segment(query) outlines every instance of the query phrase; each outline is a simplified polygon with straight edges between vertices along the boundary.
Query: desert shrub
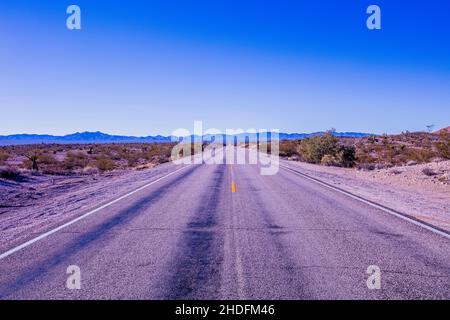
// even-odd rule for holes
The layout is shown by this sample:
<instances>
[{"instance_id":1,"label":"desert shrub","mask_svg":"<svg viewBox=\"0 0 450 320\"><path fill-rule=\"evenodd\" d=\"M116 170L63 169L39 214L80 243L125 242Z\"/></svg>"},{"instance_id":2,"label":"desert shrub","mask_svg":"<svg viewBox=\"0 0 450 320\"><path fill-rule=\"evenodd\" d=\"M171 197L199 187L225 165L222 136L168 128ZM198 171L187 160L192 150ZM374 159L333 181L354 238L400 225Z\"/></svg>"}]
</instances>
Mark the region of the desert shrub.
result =
<instances>
[{"instance_id":1,"label":"desert shrub","mask_svg":"<svg viewBox=\"0 0 450 320\"><path fill-rule=\"evenodd\" d=\"M20 172L15 168L8 166L4 167L0 167L0 178L6 179L9 180L17 180L20 176Z\"/></svg>"},{"instance_id":2,"label":"desert shrub","mask_svg":"<svg viewBox=\"0 0 450 320\"><path fill-rule=\"evenodd\" d=\"M170 157L164 156L163 156L159 158L158 161L159 164L166 163L170 161Z\"/></svg>"},{"instance_id":3,"label":"desert shrub","mask_svg":"<svg viewBox=\"0 0 450 320\"><path fill-rule=\"evenodd\" d=\"M322 157L320 164L328 166L333 166L337 165L337 161L335 157L332 155L327 154Z\"/></svg>"},{"instance_id":4,"label":"desert shrub","mask_svg":"<svg viewBox=\"0 0 450 320\"><path fill-rule=\"evenodd\" d=\"M294 140L284 140L280 142L279 149L279 155L282 157L291 157L295 155L298 155L297 149L298 143L298 141Z\"/></svg>"},{"instance_id":5,"label":"desert shrub","mask_svg":"<svg viewBox=\"0 0 450 320\"><path fill-rule=\"evenodd\" d=\"M338 165L348 168L354 166L356 159L356 151L354 146L340 146L338 151L335 157Z\"/></svg>"},{"instance_id":6,"label":"desert shrub","mask_svg":"<svg viewBox=\"0 0 450 320\"><path fill-rule=\"evenodd\" d=\"M6 161L10 157L9 154L1 152L0 153L0 165L3 165Z\"/></svg>"},{"instance_id":7,"label":"desert shrub","mask_svg":"<svg viewBox=\"0 0 450 320\"><path fill-rule=\"evenodd\" d=\"M58 163L58 162L52 154L47 153L43 153L38 156L38 163L44 165L54 165Z\"/></svg>"},{"instance_id":8,"label":"desert shrub","mask_svg":"<svg viewBox=\"0 0 450 320\"><path fill-rule=\"evenodd\" d=\"M339 147L338 140L332 133L333 132L329 131L325 133L325 134L302 140L297 150L303 159L308 162L317 164L321 162L322 158L326 155L335 155L337 152Z\"/></svg>"},{"instance_id":9,"label":"desert shrub","mask_svg":"<svg viewBox=\"0 0 450 320\"><path fill-rule=\"evenodd\" d=\"M107 156L106 155L102 155L98 157L97 158L94 163L94 166L100 170L101 172L114 170L117 166L115 162Z\"/></svg>"},{"instance_id":10,"label":"desert shrub","mask_svg":"<svg viewBox=\"0 0 450 320\"><path fill-rule=\"evenodd\" d=\"M97 168L92 167L88 165L89 166L84 167L82 171L84 173L82 174L91 175L97 174L99 173L99 169Z\"/></svg>"},{"instance_id":11,"label":"desert shrub","mask_svg":"<svg viewBox=\"0 0 450 320\"><path fill-rule=\"evenodd\" d=\"M25 156L27 159L23 161L22 166L23 167L31 170L38 171L39 169L38 161L39 157L39 156L38 152L33 152L29 154L25 154Z\"/></svg>"},{"instance_id":12,"label":"desert shrub","mask_svg":"<svg viewBox=\"0 0 450 320\"><path fill-rule=\"evenodd\" d=\"M61 164L54 156L52 151L51 153L45 152L46 153L41 153L38 157L38 162L40 171L45 174L57 175L61 175L66 174L66 173Z\"/></svg>"},{"instance_id":13,"label":"desert shrub","mask_svg":"<svg viewBox=\"0 0 450 320\"><path fill-rule=\"evenodd\" d=\"M433 159L436 155L431 149L416 149L410 148L406 150L406 158L404 162L411 161L415 161L419 163L429 162L429 161Z\"/></svg>"},{"instance_id":14,"label":"desert shrub","mask_svg":"<svg viewBox=\"0 0 450 320\"><path fill-rule=\"evenodd\" d=\"M145 146L142 150L142 158L146 159L147 160L151 160L156 156L162 156L168 158L170 158L172 149L176 144L155 144L155 143L148 146ZM182 153L181 151L180 154Z\"/></svg>"},{"instance_id":15,"label":"desert shrub","mask_svg":"<svg viewBox=\"0 0 450 320\"><path fill-rule=\"evenodd\" d=\"M440 135L439 141L435 143L435 145L438 155L443 158L450 159L450 135L449 133L444 131Z\"/></svg>"},{"instance_id":16,"label":"desert shrub","mask_svg":"<svg viewBox=\"0 0 450 320\"><path fill-rule=\"evenodd\" d=\"M69 170L82 169L88 165L89 161L89 157L85 154L82 152L72 152L72 151L67 153L66 157L63 162L63 165L65 169Z\"/></svg>"},{"instance_id":17,"label":"desert shrub","mask_svg":"<svg viewBox=\"0 0 450 320\"><path fill-rule=\"evenodd\" d=\"M134 167L138 162L140 158L140 154L136 153L128 153L123 156L123 157L127 162L128 167Z\"/></svg>"}]
</instances>

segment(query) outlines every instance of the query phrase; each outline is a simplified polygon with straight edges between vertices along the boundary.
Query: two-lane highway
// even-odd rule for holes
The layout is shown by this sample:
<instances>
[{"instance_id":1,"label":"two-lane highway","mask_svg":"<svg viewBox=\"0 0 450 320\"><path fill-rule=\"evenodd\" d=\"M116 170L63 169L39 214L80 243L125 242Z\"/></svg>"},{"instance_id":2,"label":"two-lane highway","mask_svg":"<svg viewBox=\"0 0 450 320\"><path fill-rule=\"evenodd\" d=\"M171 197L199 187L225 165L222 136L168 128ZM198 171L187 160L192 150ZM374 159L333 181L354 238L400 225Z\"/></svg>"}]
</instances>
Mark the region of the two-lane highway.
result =
<instances>
[{"instance_id":1,"label":"two-lane highway","mask_svg":"<svg viewBox=\"0 0 450 320\"><path fill-rule=\"evenodd\" d=\"M204 164L173 168L174 173L82 219L27 246L0 260L0 299L317 299L321 298L330 299L404 299L419 298L450 299L450 240L446 238L281 168L277 175L262 176L257 165ZM81 271L81 290L66 289L67 269L69 265L79 266ZM366 283L367 277L366 270L371 264L381 268L381 290L369 289Z\"/></svg>"}]
</instances>

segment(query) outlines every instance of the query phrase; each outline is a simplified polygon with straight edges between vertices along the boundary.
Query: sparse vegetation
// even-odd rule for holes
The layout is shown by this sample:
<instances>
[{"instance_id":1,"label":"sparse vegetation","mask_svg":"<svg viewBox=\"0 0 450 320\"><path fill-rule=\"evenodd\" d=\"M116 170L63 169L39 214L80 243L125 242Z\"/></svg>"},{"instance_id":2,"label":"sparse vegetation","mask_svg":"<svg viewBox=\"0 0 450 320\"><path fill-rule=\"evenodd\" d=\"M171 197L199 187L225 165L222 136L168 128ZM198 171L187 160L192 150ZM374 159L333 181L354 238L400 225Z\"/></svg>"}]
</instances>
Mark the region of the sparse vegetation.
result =
<instances>
[{"instance_id":1,"label":"sparse vegetation","mask_svg":"<svg viewBox=\"0 0 450 320\"><path fill-rule=\"evenodd\" d=\"M115 162L106 155L101 155L95 160L94 165L97 168L102 172L114 170L117 166Z\"/></svg>"},{"instance_id":2,"label":"sparse vegetation","mask_svg":"<svg viewBox=\"0 0 450 320\"><path fill-rule=\"evenodd\" d=\"M332 130L322 135L300 140L280 141L280 156L292 158L311 163L333 166L351 167L355 166L360 169L367 170L371 170L394 166L426 163L439 158L446 159L450 159L450 134L445 131L437 134L422 132L411 133L407 131L397 135L392 135L384 134L380 136L370 136L362 138L338 138L332 135Z\"/></svg>"},{"instance_id":3,"label":"sparse vegetation","mask_svg":"<svg viewBox=\"0 0 450 320\"><path fill-rule=\"evenodd\" d=\"M78 169L83 169L88 165L89 161L89 157L84 153L80 151L74 152L75 151L71 151L69 152L68 152L66 157L63 161L63 165L66 170L70 170L70 171Z\"/></svg>"},{"instance_id":4,"label":"sparse vegetation","mask_svg":"<svg viewBox=\"0 0 450 320\"><path fill-rule=\"evenodd\" d=\"M24 172L29 171L38 172L42 174L57 175L80 174L94 174L119 169L142 169L147 168L170 161L171 151L175 143L128 143L124 144L66 144L62 145L54 144L28 145L4 146L0 148L0 166L8 166L14 169L22 168Z\"/></svg>"}]
</instances>

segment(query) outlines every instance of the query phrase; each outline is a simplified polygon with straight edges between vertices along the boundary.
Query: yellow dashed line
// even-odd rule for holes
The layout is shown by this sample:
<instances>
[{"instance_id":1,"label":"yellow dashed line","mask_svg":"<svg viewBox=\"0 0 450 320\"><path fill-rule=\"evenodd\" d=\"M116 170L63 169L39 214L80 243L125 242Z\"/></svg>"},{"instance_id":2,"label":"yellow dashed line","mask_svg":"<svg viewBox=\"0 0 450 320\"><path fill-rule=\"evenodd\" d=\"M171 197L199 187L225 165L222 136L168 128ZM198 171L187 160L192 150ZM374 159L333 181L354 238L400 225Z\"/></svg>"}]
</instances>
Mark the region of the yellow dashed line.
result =
<instances>
[{"instance_id":1,"label":"yellow dashed line","mask_svg":"<svg viewBox=\"0 0 450 320\"><path fill-rule=\"evenodd\" d=\"M236 184L234 180L234 171L232 163L230 166L231 172L231 189L232 193L236 193L237 189Z\"/></svg>"}]
</instances>

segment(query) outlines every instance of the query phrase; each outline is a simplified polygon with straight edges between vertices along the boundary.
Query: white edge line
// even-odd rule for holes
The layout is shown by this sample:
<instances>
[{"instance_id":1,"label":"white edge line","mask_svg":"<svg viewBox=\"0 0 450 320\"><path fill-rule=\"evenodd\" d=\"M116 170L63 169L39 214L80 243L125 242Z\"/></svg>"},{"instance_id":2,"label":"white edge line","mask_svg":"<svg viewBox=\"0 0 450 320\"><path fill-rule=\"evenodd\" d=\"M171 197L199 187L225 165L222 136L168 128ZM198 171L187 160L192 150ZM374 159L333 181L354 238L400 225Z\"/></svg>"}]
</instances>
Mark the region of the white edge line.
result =
<instances>
[{"instance_id":1,"label":"white edge line","mask_svg":"<svg viewBox=\"0 0 450 320\"><path fill-rule=\"evenodd\" d=\"M390 210L389 209L371 202L365 200L350 193L335 187L331 186L320 181L312 178L285 165L279 165L285 169L289 169L295 172L302 177L309 180L328 188L336 191L347 196L369 205L390 214L409 222L426 229L437 234L442 236L450 240L450 235L444 232L434 228L433 227L416 220L410 218L404 215L399 214L394 211Z\"/></svg>"},{"instance_id":2,"label":"white edge line","mask_svg":"<svg viewBox=\"0 0 450 320\"><path fill-rule=\"evenodd\" d=\"M84 214L62 225L24 243L5 252L0 255L0 260L1 260L28 246L45 238L89 216L103 209L124 199L164 179L174 174L179 171L188 167L189 166L185 166L174 171L159 178L124 195Z\"/></svg>"}]
</instances>

